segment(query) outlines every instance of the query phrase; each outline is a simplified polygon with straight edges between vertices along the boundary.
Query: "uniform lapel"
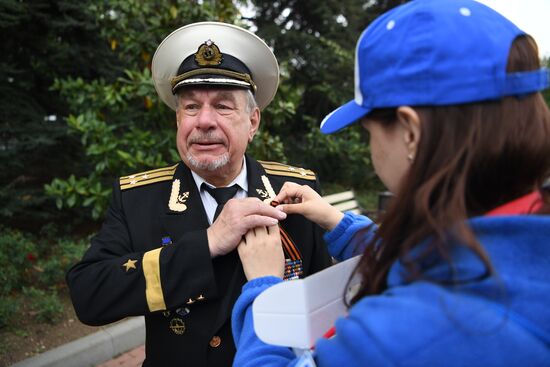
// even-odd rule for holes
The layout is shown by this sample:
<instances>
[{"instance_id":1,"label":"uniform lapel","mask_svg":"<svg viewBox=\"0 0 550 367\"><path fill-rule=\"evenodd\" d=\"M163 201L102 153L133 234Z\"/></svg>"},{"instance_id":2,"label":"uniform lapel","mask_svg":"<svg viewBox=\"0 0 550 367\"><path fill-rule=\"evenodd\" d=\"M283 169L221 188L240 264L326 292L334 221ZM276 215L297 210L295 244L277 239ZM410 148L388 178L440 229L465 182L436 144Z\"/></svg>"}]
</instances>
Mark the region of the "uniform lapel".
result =
<instances>
[{"instance_id":1,"label":"uniform lapel","mask_svg":"<svg viewBox=\"0 0 550 367\"><path fill-rule=\"evenodd\" d=\"M190 171L181 161L174 175L171 185L163 198L165 211L163 219L163 224L167 235L175 242L183 236L183 234L189 231L208 227L208 220L197 188Z\"/></svg>"}]
</instances>

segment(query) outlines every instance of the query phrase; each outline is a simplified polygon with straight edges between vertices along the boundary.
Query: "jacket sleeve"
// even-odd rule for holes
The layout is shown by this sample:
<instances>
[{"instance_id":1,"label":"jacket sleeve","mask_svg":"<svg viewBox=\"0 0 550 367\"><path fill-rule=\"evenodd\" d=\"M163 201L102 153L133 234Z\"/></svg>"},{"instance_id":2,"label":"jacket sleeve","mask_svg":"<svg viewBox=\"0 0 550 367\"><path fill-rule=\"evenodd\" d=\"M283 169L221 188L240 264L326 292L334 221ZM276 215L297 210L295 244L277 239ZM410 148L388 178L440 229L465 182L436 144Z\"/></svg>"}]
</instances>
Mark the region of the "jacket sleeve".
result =
<instances>
[{"instance_id":1,"label":"jacket sleeve","mask_svg":"<svg viewBox=\"0 0 550 367\"><path fill-rule=\"evenodd\" d=\"M353 257L362 253L365 247L372 239L375 234L378 227L374 222L367 217L362 215L358 215L351 212L346 212L343 218L337 226L332 231L328 232L324 235L324 239L327 243L331 255L340 261Z\"/></svg>"},{"instance_id":2,"label":"jacket sleeve","mask_svg":"<svg viewBox=\"0 0 550 367\"><path fill-rule=\"evenodd\" d=\"M68 270L66 277L76 314L83 323L91 325L102 325L116 321L125 317L143 315L156 311L166 310L183 304L188 300L193 301L215 297L217 291L207 241L206 229L189 232L173 244L153 249L136 249L127 224L119 186L115 184L111 201L103 226L99 232L91 241L91 245L81 261Z\"/></svg>"},{"instance_id":3,"label":"jacket sleeve","mask_svg":"<svg viewBox=\"0 0 550 367\"><path fill-rule=\"evenodd\" d=\"M313 231L314 247L312 250L312 256L311 261L310 274L312 274L322 270L332 265L333 263L331 255L327 249L327 244L325 239L323 235L325 231L319 226L313 222ZM321 195L320 185L317 179L313 188Z\"/></svg>"},{"instance_id":4,"label":"jacket sleeve","mask_svg":"<svg viewBox=\"0 0 550 367\"><path fill-rule=\"evenodd\" d=\"M252 305L255 298L266 289L282 281L282 279L271 276L254 279L246 283L243 287L243 291L234 306L232 314L232 330L237 352L232 366L246 367L259 366L267 367L290 366L295 366L297 361L293 352L289 348L271 345L262 342L256 335L253 324Z\"/></svg>"}]
</instances>

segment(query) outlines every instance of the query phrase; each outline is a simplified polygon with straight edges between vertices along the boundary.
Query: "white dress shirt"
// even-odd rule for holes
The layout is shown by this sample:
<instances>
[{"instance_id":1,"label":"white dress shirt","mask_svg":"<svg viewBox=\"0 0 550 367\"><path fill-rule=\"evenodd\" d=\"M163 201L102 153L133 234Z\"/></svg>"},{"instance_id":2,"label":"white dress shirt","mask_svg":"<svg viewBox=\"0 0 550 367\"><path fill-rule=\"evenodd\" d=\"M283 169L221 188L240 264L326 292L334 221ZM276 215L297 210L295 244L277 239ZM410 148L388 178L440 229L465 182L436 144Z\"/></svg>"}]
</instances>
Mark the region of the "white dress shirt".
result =
<instances>
[{"instance_id":1,"label":"white dress shirt","mask_svg":"<svg viewBox=\"0 0 550 367\"><path fill-rule=\"evenodd\" d=\"M209 183L197 174L191 170L192 175L198 190L204 207L208 218L209 224L212 224L213 219L217 205L218 205L215 199L205 190L201 190L201 185L204 183L210 187L214 188L217 187ZM226 186L228 187L237 184L239 188L234 198L244 198L248 196L247 168L246 161L243 157L243 165L241 171L233 181Z\"/></svg>"}]
</instances>

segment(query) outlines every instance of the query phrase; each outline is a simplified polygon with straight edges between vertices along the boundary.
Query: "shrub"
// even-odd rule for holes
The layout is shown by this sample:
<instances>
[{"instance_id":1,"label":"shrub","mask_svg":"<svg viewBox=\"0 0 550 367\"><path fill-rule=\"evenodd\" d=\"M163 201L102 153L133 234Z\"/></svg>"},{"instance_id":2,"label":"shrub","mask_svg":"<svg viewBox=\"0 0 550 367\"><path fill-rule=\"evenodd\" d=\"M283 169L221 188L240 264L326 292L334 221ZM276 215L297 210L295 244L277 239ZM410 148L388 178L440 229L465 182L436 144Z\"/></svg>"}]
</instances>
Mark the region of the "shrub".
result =
<instances>
[{"instance_id":1,"label":"shrub","mask_svg":"<svg viewBox=\"0 0 550 367\"><path fill-rule=\"evenodd\" d=\"M37 248L30 235L24 234L19 231L3 227L0 227L0 298L5 298L14 290L20 289L21 284L28 282L37 258Z\"/></svg>"},{"instance_id":2,"label":"shrub","mask_svg":"<svg viewBox=\"0 0 550 367\"><path fill-rule=\"evenodd\" d=\"M36 282L43 288L45 288L56 285L64 284L64 280L65 274L70 267L71 266L81 259L87 246L87 242L85 239L75 240L65 238L61 238L50 246L44 246L50 248L49 253L38 261L38 269L41 270Z\"/></svg>"},{"instance_id":3,"label":"shrub","mask_svg":"<svg viewBox=\"0 0 550 367\"><path fill-rule=\"evenodd\" d=\"M4 297L0 297L0 328L4 327L4 326L8 325L13 318L19 308L20 302L12 296L7 297L3 296Z\"/></svg>"},{"instance_id":4,"label":"shrub","mask_svg":"<svg viewBox=\"0 0 550 367\"><path fill-rule=\"evenodd\" d=\"M63 307L55 290L46 291L32 287L23 287L23 295L28 299L31 309L31 313L36 321L40 322L44 322L52 324L56 323L60 318L63 313Z\"/></svg>"},{"instance_id":5,"label":"shrub","mask_svg":"<svg viewBox=\"0 0 550 367\"><path fill-rule=\"evenodd\" d=\"M65 287L64 277L67 269L81 258L87 246L87 239L75 239L61 236L57 227L52 224L43 228L37 237L11 228L0 227L0 327L9 325L23 304L31 309L31 315L35 321L53 323L57 321L62 313L63 307L58 297L56 290Z\"/></svg>"}]
</instances>

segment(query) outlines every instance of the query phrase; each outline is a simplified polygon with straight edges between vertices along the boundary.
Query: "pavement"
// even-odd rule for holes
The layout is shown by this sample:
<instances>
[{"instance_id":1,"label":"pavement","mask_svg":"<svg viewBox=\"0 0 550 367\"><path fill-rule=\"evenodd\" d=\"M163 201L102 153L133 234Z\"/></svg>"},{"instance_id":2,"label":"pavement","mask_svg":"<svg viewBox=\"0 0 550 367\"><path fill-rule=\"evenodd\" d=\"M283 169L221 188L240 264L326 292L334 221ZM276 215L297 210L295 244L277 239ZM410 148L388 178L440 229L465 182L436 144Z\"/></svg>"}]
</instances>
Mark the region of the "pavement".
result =
<instances>
[{"instance_id":1,"label":"pavement","mask_svg":"<svg viewBox=\"0 0 550 367\"><path fill-rule=\"evenodd\" d=\"M84 337L12 365L11 367L137 367L141 365L145 357L144 343L145 339L145 325L143 317L134 317L126 320Z\"/></svg>"}]
</instances>

